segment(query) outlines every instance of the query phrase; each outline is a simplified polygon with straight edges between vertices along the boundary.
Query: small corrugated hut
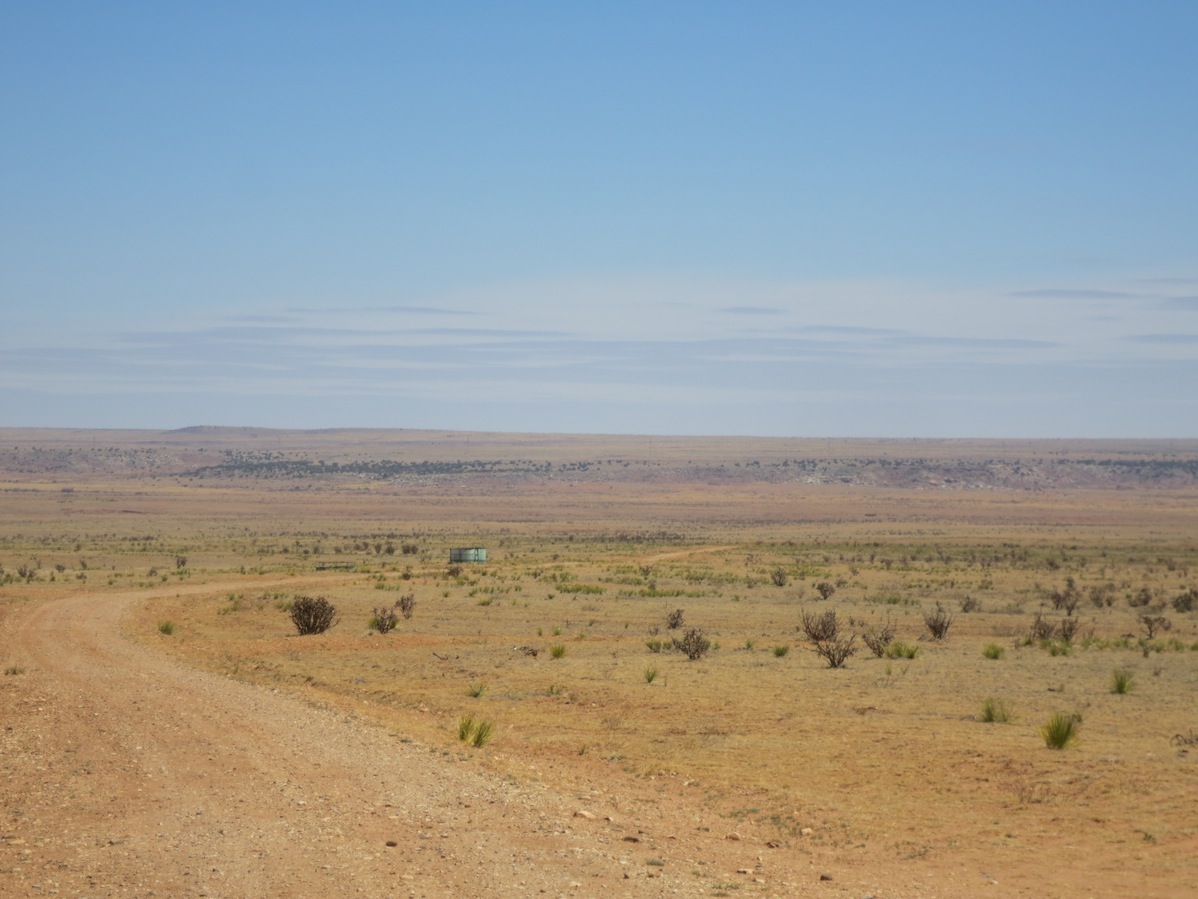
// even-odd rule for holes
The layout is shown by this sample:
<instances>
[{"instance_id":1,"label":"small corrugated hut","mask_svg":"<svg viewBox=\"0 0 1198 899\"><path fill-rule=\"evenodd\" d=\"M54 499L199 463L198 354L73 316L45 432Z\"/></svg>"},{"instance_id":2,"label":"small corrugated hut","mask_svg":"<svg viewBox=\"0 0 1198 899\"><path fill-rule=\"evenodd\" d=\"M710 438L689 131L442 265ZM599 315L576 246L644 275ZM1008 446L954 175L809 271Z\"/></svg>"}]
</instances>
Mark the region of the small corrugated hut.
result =
<instances>
[{"instance_id":1,"label":"small corrugated hut","mask_svg":"<svg viewBox=\"0 0 1198 899\"><path fill-rule=\"evenodd\" d=\"M486 562L487 558L487 550L483 547L470 547L466 548L452 548L450 551L450 563L465 563Z\"/></svg>"}]
</instances>

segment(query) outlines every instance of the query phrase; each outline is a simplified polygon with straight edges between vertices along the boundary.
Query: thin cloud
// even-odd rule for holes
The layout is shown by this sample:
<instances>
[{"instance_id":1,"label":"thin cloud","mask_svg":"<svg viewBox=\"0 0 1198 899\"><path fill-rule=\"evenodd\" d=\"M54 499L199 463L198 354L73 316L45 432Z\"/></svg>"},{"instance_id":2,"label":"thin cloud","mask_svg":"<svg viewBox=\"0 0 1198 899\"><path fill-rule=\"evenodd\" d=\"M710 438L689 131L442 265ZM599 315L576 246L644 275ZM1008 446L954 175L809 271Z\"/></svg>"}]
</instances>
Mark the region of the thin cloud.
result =
<instances>
[{"instance_id":1,"label":"thin cloud","mask_svg":"<svg viewBox=\"0 0 1198 899\"><path fill-rule=\"evenodd\" d=\"M1184 334L1176 333L1174 334L1152 334L1132 335L1125 338L1127 341L1141 343L1164 344L1187 344L1198 343L1198 334Z\"/></svg>"},{"instance_id":2,"label":"thin cloud","mask_svg":"<svg viewBox=\"0 0 1198 899\"><path fill-rule=\"evenodd\" d=\"M1039 289L1035 290L1020 291L1009 294L1016 297L1047 299L1090 299L1107 300L1150 299L1155 297L1144 294L1116 291L1089 289Z\"/></svg>"},{"instance_id":3,"label":"thin cloud","mask_svg":"<svg viewBox=\"0 0 1198 899\"><path fill-rule=\"evenodd\" d=\"M849 326L805 326L793 329L796 333L811 334L824 334L844 336L881 337L897 336L905 332L895 329Z\"/></svg>"},{"instance_id":4,"label":"thin cloud","mask_svg":"<svg viewBox=\"0 0 1198 899\"><path fill-rule=\"evenodd\" d=\"M767 315L765 316L783 314L785 310L773 307L745 306L722 307L719 311L726 314L756 316Z\"/></svg>"},{"instance_id":5,"label":"thin cloud","mask_svg":"<svg viewBox=\"0 0 1198 899\"><path fill-rule=\"evenodd\" d=\"M271 314L244 314L240 315L231 315L227 317L230 322L240 322L250 324L281 324L299 321L297 317L291 315Z\"/></svg>"},{"instance_id":6,"label":"thin cloud","mask_svg":"<svg viewBox=\"0 0 1198 899\"><path fill-rule=\"evenodd\" d=\"M397 305L393 306L367 307L351 311L378 313L422 315L476 316L477 312L466 310L443 307L433 307Z\"/></svg>"},{"instance_id":7,"label":"thin cloud","mask_svg":"<svg viewBox=\"0 0 1198 899\"><path fill-rule=\"evenodd\" d=\"M442 328L424 328L404 330L404 334L417 334L434 336L480 337L494 338L499 337L506 337L516 339L534 338L547 339L562 339L575 336L570 332L562 331L540 330L491 329L481 328Z\"/></svg>"},{"instance_id":8,"label":"thin cloud","mask_svg":"<svg viewBox=\"0 0 1198 899\"><path fill-rule=\"evenodd\" d=\"M969 349L1038 349L1060 346L1057 342L1020 338L984 338L918 335L908 335L893 338L892 343L905 346L928 346L957 347Z\"/></svg>"},{"instance_id":9,"label":"thin cloud","mask_svg":"<svg viewBox=\"0 0 1198 899\"><path fill-rule=\"evenodd\" d=\"M375 336L380 332L364 329L324 328L305 326L217 326L190 330L168 331L130 331L117 334L118 339L130 344L164 344L175 345L183 343L259 343L280 344L304 338L320 338L324 340L335 338L362 338Z\"/></svg>"},{"instance_id":10,"label":"thin cloud","mask_svg":"<svg viewBox=\"0 0 1198 899\"><path fill-rule=\"evenodd\" d=\"M474 316L479 313L473 311L444 307L392 305L388 306L330 307L292 307L286 311L298 313L321 315L354 314L401 314L425 316L429 315Z\"/></svg>"},{"instance_id":11,"label":"thin cloud","mask_svg":"<svg viewBox=\"0 0 1198 899\"><path fill-rule=\"evenodd\" d=\"M1164 304L1167 307L1189 310L1198 309L1198 296L1185 296L1181 297L1173 297L1166 300Z\"/></svg>"}]
</instances>

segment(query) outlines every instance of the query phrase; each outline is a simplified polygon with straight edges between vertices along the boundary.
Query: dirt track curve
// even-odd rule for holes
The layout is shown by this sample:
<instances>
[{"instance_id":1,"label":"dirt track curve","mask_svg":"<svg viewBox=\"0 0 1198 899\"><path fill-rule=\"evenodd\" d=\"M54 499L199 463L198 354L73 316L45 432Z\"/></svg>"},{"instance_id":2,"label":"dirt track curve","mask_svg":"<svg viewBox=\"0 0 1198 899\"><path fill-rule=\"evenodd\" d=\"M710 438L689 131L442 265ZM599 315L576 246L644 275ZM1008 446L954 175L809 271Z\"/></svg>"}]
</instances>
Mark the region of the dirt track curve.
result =
<instances>
[{"instance_id":1,"label":"dirt track curve","mask_svg":"<svg viewBox=\"0 0 1198 899\"><path fill-rule=\"evenodd\" d=\"M711 895L713 880L696 880L697 869L737 877L762 895L846 895L847 884L810 884L811 873L775 868L764 878L755 841L728 843L725 834L695 834L693 811L661 804L638 822L609 795L586 802L535 782L519 782L445 759L441 751L402 741L382 728L296 697L186 667L123 635L120 622L144 594L84 594L12 607L0 626L0 655L25 669L1 682L0 895L283 897L332 896Z\"/></svg>"}]
</instances>

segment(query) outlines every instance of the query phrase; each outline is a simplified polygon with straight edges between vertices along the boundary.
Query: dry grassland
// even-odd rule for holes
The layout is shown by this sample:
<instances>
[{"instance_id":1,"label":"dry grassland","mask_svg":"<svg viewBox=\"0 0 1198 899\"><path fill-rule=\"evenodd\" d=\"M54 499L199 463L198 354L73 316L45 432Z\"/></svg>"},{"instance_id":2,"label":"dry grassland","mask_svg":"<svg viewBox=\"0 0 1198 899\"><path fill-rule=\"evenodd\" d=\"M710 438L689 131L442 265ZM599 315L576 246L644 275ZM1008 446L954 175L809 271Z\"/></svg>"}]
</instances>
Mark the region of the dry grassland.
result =
<instances>
[{"instance_id":1,"label":"dry grassland","mask_svg":"<svg viewBox=\"0 0 1198 899\"><path fill-rule=\"evenodd\" d=\"M128 625L133 636L196 665L362 715L455 764L479 765L506 777L603 790L633 808L693 803L728 830L749 829L773 848L838 872L875 871L903 881L939 870L996 895L1181 895L1198 893L1198 487L1131 481L1101 487L961 488L934 474L923 489L743 474L789 460L909 458L1016 465L1029 458L1196 459L1194 444L1111 444L712 441L469 435L217 432L165 438L82 432L23 433L21 443L57 460L38 469L28 451L4 473L0 604L8 608L76 591L145 591L147 598ZM543 460L545 470L414 471L374 479L355 471L210 476L196 473L204 462L264 446L292 460ZM844 668L829 669L799 628L801 614L830 611L856 642ZM302 595L327 597L340 615L336 627L318 636L297 637L286 608ZM888 624L915 657L874 657L860 635ZM1077 740L1060 751L1048 747L1040 729L1057 712L1078 716ZM385 635L369 629L370 619L412 594L414 613ZM464 716L494 724L491 742L475 749L457 738ZM713 642L707 655L691 661L672 643L693 627ZM487 563L449 566L451 546L486 546ZM924 618L939 606L953 617L945 639L932 639ZM1001 702L1009 721L982 721L985 700ZM1116 669L1132 675L1129 693L1111 692ZM1057 636L1032 638L1037 614ZM1151 638L1143 616L1160 619Z\"/></svg>"}]
</instances>

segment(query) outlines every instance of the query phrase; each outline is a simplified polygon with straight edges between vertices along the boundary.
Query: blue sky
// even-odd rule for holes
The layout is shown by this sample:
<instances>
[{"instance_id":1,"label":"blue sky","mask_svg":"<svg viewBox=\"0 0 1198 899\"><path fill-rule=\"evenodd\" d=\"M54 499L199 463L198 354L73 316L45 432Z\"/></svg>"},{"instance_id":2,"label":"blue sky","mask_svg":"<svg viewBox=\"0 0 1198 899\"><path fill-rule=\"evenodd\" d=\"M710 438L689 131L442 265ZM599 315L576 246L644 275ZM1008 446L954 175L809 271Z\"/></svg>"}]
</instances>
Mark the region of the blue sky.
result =
<instances>
[{"instance_id":1,"label":"blue sky","mask_svg":"<svg viewBox=\"0 0 1198 899\"><path fill-rule=\"evenodd\" d=\"M1029 2L1025 3L411 3L1 4L0 15L0 426L161 427L208 424L302 427L371 426L515 431L826 436L1198 437L1198 3Z\"/></svg>"}]
</instances>

